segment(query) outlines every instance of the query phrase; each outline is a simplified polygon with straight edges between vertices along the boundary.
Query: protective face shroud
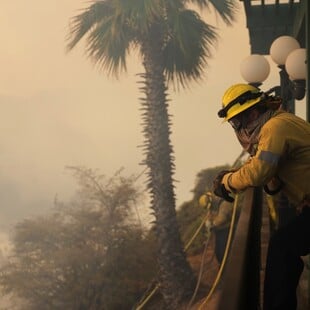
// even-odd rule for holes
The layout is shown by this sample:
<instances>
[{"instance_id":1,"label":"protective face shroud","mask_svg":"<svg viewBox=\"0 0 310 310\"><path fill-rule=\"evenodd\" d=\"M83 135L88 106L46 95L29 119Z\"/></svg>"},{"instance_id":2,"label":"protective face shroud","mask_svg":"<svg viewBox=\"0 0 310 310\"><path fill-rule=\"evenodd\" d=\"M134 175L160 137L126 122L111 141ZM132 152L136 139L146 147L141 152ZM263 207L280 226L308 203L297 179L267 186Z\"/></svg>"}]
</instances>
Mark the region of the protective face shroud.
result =
<instances>
[{"instance_id":1,"label":"protective face shroud","mask_svg":"<svg viewBox=\"0 0 310 310\"><path fill-rule=\"evenodd\" d=\"M255 87L251 85L247 84L236 84L228 88L224 94L222 100L222 109L218 112L218 116L225 119L227 121L242 112L253 106L264 99L265 94Z\"/></svg>"}]
</instances>

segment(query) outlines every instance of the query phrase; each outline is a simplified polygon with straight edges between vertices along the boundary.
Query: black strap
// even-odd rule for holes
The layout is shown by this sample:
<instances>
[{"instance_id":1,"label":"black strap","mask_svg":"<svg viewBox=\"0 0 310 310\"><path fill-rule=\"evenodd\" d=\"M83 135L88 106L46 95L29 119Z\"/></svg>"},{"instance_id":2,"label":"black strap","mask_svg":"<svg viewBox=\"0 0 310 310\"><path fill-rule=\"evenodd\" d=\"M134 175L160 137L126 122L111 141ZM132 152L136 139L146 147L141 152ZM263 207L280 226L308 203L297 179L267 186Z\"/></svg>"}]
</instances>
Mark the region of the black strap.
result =
<instances>
[{"instance_id":1,"label":"black strap","mask_svg":"<svg viewBox=\"0 0 310 310\"><path fill-rule=\"evenodd\" d=\"M223 118L227 116L227 113L230 108L236 104L238 104L242 105L248 101L259 97L264 93L262 92L256 92L246 91L246 92L242 94L230 102L223 108L220 111L219 109L218 116L221 118Z\"/></svg>"}]
</instances>

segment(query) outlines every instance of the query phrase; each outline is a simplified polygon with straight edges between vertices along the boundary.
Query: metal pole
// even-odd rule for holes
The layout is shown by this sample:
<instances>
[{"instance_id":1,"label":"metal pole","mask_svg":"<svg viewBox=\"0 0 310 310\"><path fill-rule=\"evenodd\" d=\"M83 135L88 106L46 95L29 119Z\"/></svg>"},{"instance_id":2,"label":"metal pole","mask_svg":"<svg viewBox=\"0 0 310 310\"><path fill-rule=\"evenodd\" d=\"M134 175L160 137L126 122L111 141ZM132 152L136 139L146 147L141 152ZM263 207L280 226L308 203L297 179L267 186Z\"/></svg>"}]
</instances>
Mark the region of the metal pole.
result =
<instances>
[{"instance_id":1,"label":"metal pole","mask_svg":"<svg viewBox=\"0 0 310 310\"><path fill-rule=\"evenodd\" d=\"M276 90L276 95L280 95L283 100L282 109L288 112L295 114L295 101L293 91L293 87L292 82L289 78L289 76L286 70L284 65L279 65L280 85L280 89ZM295 208L291 208L290 204L286 196L281 192L279 197L278 204L278 228L284 225L289 221L295 216L294 209Z\"/></svg>"},{"instance_id":2,"label":"metal pole","mask_svg":"<svg viewBox=\"0 0 310 310\"><path fill-rule=\"evenodd\" d=\"M309 123L310 121L310 117L309 96L309 80L310 76L309 63L309 37L310 33L309 28L309 14L308 16L309 4L307 0L305 2L305 35L306 55L307 68L306 91L306 119ZM310 271L308 268L308 307L310 307ZM310 266L310 255L308 255L308 266Z\"/></svg>"},{"instance_id":3,"label":"metal pole","mask_svg":"<svg viewBox=\"0 0 310 310\"><path fill-rule=\"evenodd\" d=\"M284 65L282 65L278 67L281 69L279 73L280 77L281 96L283 100L283 109L291 113L295 114L295 101L293 91L293 85L286 70Z\"/></svg>"},{"instance_id":4,"label":"metal pole","mask_svg":"<svg viewBox=\"0 0 310 310\"><path fill-rule=\"evenodd\" d=\"M309 123L310 121L310 116L309 97L309 80L310 76L309 63L309 37L310 33L309 28L309 17L308 15L309 5L308 1L305 1L305 23L306 27L305 32L306 35L305 36L307 56L307 70L306 89L306 118Z\"/></svg>"}]
</instances>

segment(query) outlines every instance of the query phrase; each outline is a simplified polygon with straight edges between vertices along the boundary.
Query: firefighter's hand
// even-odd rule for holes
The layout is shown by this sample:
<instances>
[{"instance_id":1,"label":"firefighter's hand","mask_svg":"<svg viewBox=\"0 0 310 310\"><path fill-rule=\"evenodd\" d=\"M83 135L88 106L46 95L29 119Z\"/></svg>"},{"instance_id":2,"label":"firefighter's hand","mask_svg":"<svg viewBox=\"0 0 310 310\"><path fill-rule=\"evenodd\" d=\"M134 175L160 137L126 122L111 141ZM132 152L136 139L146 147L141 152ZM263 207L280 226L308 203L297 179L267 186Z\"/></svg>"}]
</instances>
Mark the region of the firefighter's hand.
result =
<instances>
[{"instance_id":1,"label":"firefighter's hand","mask_svg":"<svg viewBox=\"0 0 310 310\"><path fill-rule=\"evenodd\" d=\"M213 186L216 182L220 182L221 183L224 176L226 174L232 172L229 170L222 170L222 172L221 170L215 178L213 182Z\"/></svg>"},{"instance_id":2,"label":"firefighter's hand","mask_svg":"<svg viewBox=\"0 0 310 310\"><path fill-rule=\"evenodd\" d=\"M212 227L213 229L213 224L211 220L207 219L209 220L206 220L205 225L205 227L207 231L211 231Z\"/></svg>"},{"instance_id":3,"label":"firefighter's hand","mask_svg":"<svg viewBox=\"0 0 310 310\"><path fill-rule=\"evenodd\" d=\"M230 193L225 187L223 183L222 184L222 180L225 174L229 173L231 171L223 170L225 171L221 171L214 180L213 183L213 191L216 196L220 197L229 202L233 202L234 200L234 198L229 195Z\"/></svg>"}]
</instances>

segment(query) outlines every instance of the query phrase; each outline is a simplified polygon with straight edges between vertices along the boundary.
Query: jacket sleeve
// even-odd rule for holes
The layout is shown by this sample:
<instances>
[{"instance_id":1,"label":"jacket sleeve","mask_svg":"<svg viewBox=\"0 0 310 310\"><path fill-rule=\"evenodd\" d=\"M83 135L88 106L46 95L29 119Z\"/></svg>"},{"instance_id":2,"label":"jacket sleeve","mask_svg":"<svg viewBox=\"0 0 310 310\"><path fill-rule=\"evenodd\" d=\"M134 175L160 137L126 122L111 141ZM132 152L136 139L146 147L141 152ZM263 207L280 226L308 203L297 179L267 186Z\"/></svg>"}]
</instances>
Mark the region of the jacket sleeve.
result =
<instances>
[{"instance_id":1,"label":"jacket sleeve","mask_svg":"<svg viewBox=\"0 0 310 310\"><path fill-rule=\"evenodd\" d=\"M267 183L276 173L279 162L284 155L286 146L286 138L287 134L283 123L282 121L270 119L263 127L260 133L257 151L255 155L238 170L227 174L223 178L223 182L226 189L232 192L236 192L244 190L248 187L255 186L261 186Z\"/></svg>"}]
</instances>

